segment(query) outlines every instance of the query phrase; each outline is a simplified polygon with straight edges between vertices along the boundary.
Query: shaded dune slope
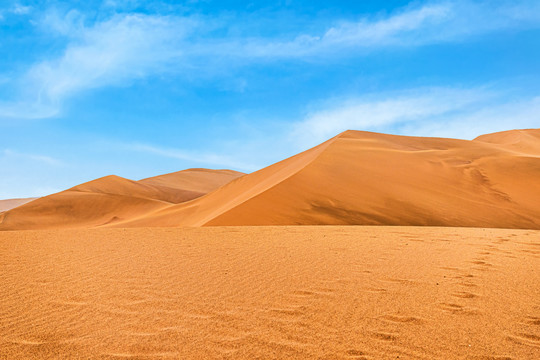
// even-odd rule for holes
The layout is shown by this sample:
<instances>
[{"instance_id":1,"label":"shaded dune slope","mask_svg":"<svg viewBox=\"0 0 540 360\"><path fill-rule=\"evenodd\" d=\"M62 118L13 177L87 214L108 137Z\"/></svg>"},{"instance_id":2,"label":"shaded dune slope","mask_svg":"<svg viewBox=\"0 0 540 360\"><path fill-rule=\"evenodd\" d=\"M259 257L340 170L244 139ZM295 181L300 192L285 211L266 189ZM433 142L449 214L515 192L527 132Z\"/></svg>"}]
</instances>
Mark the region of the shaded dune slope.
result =
<instances>
[{"instance_id":1,"label":"shaded dune slope","mask_svg":"<svg viewBox=\"0 0 540 360\"><path fill-rule=\"evenodd\" d=\"M101 178L76 186L65 191L47 196L33 201L4 213L0 214L0 229L6 230L25 229L40 229L86 227L95 227L141 216L150 212L199 197L207 192L216 188L243 174L228 170L190 169L174 173L136 181L112 175ZM197 187L197 175L201 178L201 187Z\"/></svg>"},{"instance_id":2,"label":"shaded dune slope","mask_svg":"<svg viewBox=\"0 0 540 360\"><path fill-rule=\"evenodd\" d=\"M115 226L174 226L241 225L347 224L457 226L540 229L540 130L517 130L482 136L472 141L438 138L407 137L356 131L348 131L314 148L254 173L235 180L214 192L192 201L167 207Z\"/></svg>"},{"instance_id":3,"label":"shaded dune slope","mask_svg":"<svg viewBox=\"0 0 540 360\"><path fill-rule=\"evenodd\" d=\"M202 226L214 218L248 201L257 195L270 189L293 175L316 158L334 139L334 138L313 148L253 173L234 180L222 187L198 199L184 203L184 206L171 206L151 214L146 214L142 217L117 224L120 226Z\"/></svg>"}]
</instances>

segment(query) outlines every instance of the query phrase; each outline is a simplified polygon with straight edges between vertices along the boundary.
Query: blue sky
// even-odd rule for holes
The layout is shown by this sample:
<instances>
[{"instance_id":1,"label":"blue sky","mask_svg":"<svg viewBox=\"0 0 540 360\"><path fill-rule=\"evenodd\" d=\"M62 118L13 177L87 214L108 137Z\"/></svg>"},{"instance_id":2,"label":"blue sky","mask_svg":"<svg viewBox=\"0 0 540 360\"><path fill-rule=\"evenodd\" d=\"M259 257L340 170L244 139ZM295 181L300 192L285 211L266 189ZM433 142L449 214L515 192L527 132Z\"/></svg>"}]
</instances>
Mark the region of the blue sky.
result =
<instances>
[{"instance_id":1,"label":"blue sky","mask_svg":"<svg viewBox=\"0 0 540 360\"><path fill-rule=\"evenodd\" d=\"M480 134L516 128L540 127L540 1L330 1L149 1L127 0L79 1L0 1L0 198L42 196L110 173L136 179L193 167L228 168L250 172L311 147L347 129L364 130L407 135L452 137L470 139Z\"/></svg>"}]
</instances>

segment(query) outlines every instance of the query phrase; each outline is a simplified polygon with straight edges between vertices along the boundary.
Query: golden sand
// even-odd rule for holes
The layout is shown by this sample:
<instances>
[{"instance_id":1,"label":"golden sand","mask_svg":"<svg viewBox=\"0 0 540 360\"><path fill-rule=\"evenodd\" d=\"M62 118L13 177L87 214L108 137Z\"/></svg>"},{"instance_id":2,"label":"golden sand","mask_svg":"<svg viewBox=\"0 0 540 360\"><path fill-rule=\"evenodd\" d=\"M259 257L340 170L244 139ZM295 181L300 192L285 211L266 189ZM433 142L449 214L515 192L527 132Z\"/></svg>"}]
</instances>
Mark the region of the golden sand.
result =
<instances>
[{"instance_id":1,"label":"golden sand","mask_svg":"<svg viewBox=\"0 0 540 360\"><path fill-rule=\"evenodd\" d=\"M262 227L147 228L0 232L0 359L241 359L539 359L540 352L540 231L415 227L282 226Z\"/></svg>"}]
</instances>

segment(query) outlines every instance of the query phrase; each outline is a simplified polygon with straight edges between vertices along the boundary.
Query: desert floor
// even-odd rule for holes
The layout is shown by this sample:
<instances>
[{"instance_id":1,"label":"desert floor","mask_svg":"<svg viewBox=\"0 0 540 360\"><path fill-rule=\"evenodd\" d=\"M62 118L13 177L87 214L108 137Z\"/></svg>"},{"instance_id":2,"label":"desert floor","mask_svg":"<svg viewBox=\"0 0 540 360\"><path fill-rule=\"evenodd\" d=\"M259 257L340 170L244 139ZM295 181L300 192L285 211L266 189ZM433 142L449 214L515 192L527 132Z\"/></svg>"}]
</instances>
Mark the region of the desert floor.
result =
<instances>
[{"instance_id":1,"label":"desert floor","mask_svg":"<svg viewBox=\"0 0 540 360\"><path fill-rule=\"evenodd\" d=\"M418 227L279 226L271 227L144 228L1 232L0 241L0 359L182 358L199 359L213 358L256 359L286 358L369 359L540 359L540 231Z\"/></svg>"}]
</instances>

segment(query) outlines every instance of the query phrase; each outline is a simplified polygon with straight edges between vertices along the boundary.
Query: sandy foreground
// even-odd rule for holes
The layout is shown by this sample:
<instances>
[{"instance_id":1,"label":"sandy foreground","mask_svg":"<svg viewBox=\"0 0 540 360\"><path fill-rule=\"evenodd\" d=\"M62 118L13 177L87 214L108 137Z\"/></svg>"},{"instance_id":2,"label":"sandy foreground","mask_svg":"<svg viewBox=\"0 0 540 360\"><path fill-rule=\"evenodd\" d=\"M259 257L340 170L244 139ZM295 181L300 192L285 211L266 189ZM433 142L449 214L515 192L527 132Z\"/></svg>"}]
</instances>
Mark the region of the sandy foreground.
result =
<instances>
[{"instance_id":1,"label":"sandy foreground","mask_svg":"<svg viewBox=\"0 0 540 360\"><path fill-rule=\"evenodd\" d=\"M260 227L151 228L0 232L0 359L182 358L281 359L296 358L361 359L539 359L540 352L540 231L417 227L280 226Z\"/></svg>"}]
</instances>

